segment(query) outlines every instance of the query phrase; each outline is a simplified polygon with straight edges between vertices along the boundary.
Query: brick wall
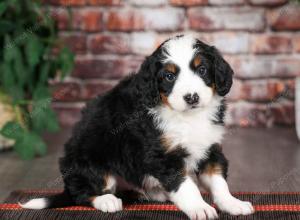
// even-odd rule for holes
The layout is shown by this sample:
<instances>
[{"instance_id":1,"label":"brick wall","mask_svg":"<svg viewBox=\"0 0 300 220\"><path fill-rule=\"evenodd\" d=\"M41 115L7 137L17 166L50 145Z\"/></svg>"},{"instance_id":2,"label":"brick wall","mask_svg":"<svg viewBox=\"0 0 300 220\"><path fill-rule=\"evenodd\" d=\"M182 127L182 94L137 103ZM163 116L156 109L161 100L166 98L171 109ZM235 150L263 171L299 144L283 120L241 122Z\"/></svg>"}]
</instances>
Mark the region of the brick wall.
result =
<instances>
[{"instance_id":1,"label":"brick wall","mask_svg":"<svg viewBox=\"0 0 300 220\"><path fill-rule=\"evenodd\" d=\"M259 126L290 125L294 124L294 77L300 74L300 8L295 2L289 3L285 0L137 0L44 0L46 4L51 5L52 15L58 22L61 36L77 55L75 69L71 77L61 84L53 82L55 107L63 124L72 125L79 117L79 113L85 101L108 90L127 74L137 69L145 56L153 51L157 45L170 36L181 32L193 33L206 42L219 48L233 67L235 71L235 78L233 88L229 96L229 110L228 125Z\"/></svg>"}]
</instances>

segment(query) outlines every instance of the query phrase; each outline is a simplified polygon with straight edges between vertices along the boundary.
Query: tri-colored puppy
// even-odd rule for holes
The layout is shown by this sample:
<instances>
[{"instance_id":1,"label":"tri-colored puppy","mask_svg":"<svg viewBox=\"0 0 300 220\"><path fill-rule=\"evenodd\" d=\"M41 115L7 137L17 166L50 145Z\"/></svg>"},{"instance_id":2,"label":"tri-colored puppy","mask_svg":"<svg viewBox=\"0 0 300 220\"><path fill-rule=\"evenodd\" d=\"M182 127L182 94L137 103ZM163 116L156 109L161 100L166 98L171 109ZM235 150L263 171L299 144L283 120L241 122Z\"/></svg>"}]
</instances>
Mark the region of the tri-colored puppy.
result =
<instances>
[{"instance_id":1,"label":"tri-colored puppy","mask_svg":"<svg viewBox=\"0 0 300 220\"><path fill-rule=\"evenodd\" d=\"M97 98L87 105L83 113L82 119L75 128L72 136L65 146L65 155L60 161L60 168L63 175L65 189L63 193L52 197L31 200L21 205L25 208L38 209L57 207L74 204L79 205L89 205L105 212L114 212L122 210L122 201L115 196L117 185L116 177L121 177L138 191L144 193L148 199L162 201L170 200L192 219L213 219L218 217L215 209L204 201L198 188L198 182L204 186L211 194L214 202L220 210L233 215L246 215L254 212L252 205L234 198L230 193L226 181L228 163L222 152L220 145L224 132L225 96L231 88L233 71L229 65L221 56L216 49L190 36L181 35L167 40L150 56L146 58L137 74L133 74L120 82L116 87L106 94Z\"/></svg>"}]
</instances>

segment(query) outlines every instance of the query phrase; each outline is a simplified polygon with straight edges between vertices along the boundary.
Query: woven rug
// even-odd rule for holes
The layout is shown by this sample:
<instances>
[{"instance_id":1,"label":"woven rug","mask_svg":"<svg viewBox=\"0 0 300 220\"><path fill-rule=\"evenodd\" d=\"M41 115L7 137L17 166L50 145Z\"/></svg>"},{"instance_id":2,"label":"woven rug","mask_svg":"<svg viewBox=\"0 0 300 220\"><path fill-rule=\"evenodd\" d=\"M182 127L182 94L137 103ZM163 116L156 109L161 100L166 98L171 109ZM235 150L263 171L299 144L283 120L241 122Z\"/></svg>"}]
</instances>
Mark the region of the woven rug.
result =
<instances>
[{"instance_id":1,"label":"woven rug","mask_svg":"<svg viewBox=\"0 0 300 220\"><path fill-rule=\"evenodd\" d=\"M52 209L42 210L27 210L20 208L17 202L53 194L61 192L56 190L22 190L12 192L2 205L0 203L0 220L19 220L28 219L32 220L39 219L49 219L53 220L64 219L77 220L81 219L116 220L123 220L127 219L132 220L142 220L146 219L163 220L188 220L187 216L180 211L171 203L163 203L143 201L129 201L125 202L123 211L113 214L107 213L103 213L90 207L81 207L81 206ZM275 220L300 220L300 193L294 193L235 193L234 195L238 198L244 200L251 201L255 207L256 213L249 216L231 216L219 212L219 219L224 219L263 220L268 219ZM211 204L211 199L208 194L204 194L203 196L206 201Z\"/></svg>"}]
</instances>

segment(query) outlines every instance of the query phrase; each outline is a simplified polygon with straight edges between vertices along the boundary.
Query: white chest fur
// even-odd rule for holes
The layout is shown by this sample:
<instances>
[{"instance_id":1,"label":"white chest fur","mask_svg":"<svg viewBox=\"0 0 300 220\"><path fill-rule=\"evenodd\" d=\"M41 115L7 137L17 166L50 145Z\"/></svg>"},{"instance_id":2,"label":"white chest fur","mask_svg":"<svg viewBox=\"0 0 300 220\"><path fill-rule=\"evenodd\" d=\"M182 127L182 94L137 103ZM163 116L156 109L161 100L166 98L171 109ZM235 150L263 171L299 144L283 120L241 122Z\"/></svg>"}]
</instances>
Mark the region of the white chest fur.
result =
<instances>
[{"instance_id":1,"label":"white chest fur","mask_svg":"<svg viewBox=\"0 0 300 220\"><path fill-rule=\"evenodd\" d=\"M208 150L212 144L221 142L224 132L223 126L217 125L213 123L220 103L220 99L215 99L210 105L205 108L194 109L190 111L184 112L177 112L168 107L161 106L155 109L151 109L150 113L154 115L155 122L157 126L163 133L170 143L172 149L173 148L179 146L185 148L190 155L186 160L186 167L189 172L196 169L198 161L207 157Z\"/></svg>"}]
</instances>

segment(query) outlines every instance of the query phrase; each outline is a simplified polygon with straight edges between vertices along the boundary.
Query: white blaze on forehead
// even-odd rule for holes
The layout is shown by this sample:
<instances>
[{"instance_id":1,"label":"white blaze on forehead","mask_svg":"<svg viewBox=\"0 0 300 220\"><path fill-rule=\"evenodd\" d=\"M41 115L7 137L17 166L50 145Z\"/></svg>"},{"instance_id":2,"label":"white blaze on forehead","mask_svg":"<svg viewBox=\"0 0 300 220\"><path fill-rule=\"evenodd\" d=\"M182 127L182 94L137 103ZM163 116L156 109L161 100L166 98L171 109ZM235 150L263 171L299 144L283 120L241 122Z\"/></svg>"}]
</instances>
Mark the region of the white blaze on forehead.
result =
<instances>
[{"instance_id":1,"label":"white blaze on forehead","mask_svg":"<svg viewBox=\"0 0 300 220\"><path fill-rule=\"evenodd\" d=\"M202 107L206 106L211 102L213 95L212 89L208 87L200 76L198 75L191 69L190 64L194 57L197 52L197 48L193 48L196 42L196 39L190 35L185 36L172 38L163 45L166 51L165 56L167 57L162 61L166 63L168 62L176 64L179 68L179 73L176 80L172 91L168 97L168 102L172 108L178 111L183 111L189 108L188 104L184 101L183 97L188 94L198 94L200 102L197 106Z\"/></svg>"},{"instance_id":2,"label":"white blaze on forehead","mask_svg":"<svg viewBox=\"0 0 300 220\"><path fill-rule=\"evenodd\" d=\"M166 42L164 46L169 54L165 54L167 58L163 61L168 62L172 62L176 64L181 67L188 67L190 62L192 59L196 51L196 48L193 48L194 44L196 43L196 39L190 35L185 36L172 38L168 41Z\"/></svg>"}]
</instances>

